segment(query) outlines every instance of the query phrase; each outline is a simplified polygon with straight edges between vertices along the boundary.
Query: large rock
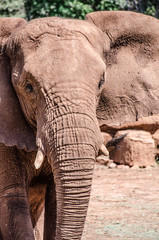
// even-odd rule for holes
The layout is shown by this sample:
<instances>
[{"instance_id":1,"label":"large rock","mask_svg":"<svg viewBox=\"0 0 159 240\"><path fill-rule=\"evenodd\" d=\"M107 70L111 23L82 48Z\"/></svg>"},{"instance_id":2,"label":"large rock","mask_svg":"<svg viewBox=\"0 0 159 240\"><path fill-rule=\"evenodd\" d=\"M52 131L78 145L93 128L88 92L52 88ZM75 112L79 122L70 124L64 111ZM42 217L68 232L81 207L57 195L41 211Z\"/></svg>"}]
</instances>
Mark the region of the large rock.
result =
<instances>
[{"instance_id":1,"label":"large rock","mask_svg":"<svg viewBox=\"0 0 159 240\"><path fill-rule=\"evenodd\" d=\"M156 148L159 148L159 129L152 135L152 139L153 138L155 142Z\"/></svg>"},{"instance_id":2,"label":"large rock","mask_svg":"<svg viewBox=\"0 0 159 240\"><path fill-rule=\"evenodd\" d=\"M159 164L159 129L152 135L152 139L153 138L155 142L155 148L156 146L155 150L156 148L155 155L155 159L157 164Z\"/></svg>"},{"instance_id":3,"label":"large rock","mask_svg":"<svg viewBox=\"0 0 159 240\"><path fill-rule=\"evenodd\" d=\"M110 158L114 160L114 162L131 166L141 166L139 167L153 166L156 164L155 159L155 144L154 140L149 132L144 131L140 130L124 130L116 132L116 136L124 135L122 134L128 133L128 134L116 147L111 153L110 151Z\"/></svg>"},{"instance_id":4,"label":"large rock","mask_svg":"<svg viewBox=\"0 0 159 240\"><path fill-rule=\"evenodd\" d=\"M112 125L110 124L108 125L105 123L100 127L101 131L111 133L116 133L118 131L129 129L137 130L141 130L149 132L152 134L154 134L159 128L159 114L150 116L147 117L139 118L138 121L128 122L124 123L120 125Z\"/></svg>"},{"instance_id":5,"label":"large rock","mask_svg":"<svg viewBox=\"0 0 159 240\"><path fill-rule=\"evenodd\" d=\"M109 141L113 138L112 137L109 133L105 132L101 132L103 140L103 144L106 145L108 141Z\"/></svg>"}]
</instances>

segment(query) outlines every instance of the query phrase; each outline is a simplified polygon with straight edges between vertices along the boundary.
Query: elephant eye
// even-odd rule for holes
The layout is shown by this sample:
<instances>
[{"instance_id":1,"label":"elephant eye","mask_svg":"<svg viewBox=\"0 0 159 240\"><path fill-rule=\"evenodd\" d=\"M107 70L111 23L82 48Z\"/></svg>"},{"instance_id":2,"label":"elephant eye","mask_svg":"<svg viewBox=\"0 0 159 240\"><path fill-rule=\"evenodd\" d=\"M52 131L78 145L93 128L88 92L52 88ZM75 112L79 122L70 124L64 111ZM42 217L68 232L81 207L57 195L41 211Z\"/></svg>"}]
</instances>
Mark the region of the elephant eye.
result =
<instances>
[{"instance_id":1,"label":"elephant eye","mask_svg":"<svg viewBox=\"0 0 159 240\"><path fill-rule=\"evenodd\" d=\"M26 92L29 93L33 93L34 91L34 89L32 85L33 84L27 83L25 87Z\"/></svg>"},{"instance_id":2,"label":"elephant eye","mask_svg":"<svg viewBox=\"0 0 159 240\"><path fill-rule=\"evenodd\" d=\"M98 89L100 89L105 82L105 74L103 74L98 85Z\"/></svg>"}]
</instances>

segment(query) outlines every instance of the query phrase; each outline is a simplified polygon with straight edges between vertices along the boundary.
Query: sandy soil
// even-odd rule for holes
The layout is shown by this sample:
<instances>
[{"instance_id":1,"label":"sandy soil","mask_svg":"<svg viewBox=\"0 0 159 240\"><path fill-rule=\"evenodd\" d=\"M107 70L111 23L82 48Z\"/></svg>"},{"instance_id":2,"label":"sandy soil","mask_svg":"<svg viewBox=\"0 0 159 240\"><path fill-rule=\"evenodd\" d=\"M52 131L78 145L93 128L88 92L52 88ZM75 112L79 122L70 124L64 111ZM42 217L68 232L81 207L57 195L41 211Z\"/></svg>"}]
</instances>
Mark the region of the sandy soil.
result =
<instances>
[{"instance_id":1,"label":"sandy soil","mask_svg":"<svg viewBox=\"0 0 159 240\"><path fill-rule=\"evenodd\" d=\"M109 169L105 166L96 164L93 181L91 197L84 231L82 240L159 240L159 168L139 169ZM38 240L42 239L42 234L43 218L39 222L38 229L36 232L36 239Z\"/></svg>"},{"instance_id":2,"label":"sandy soil","mask_svg":"<svg viewBox=\"0 0 159 240\"><path fill-rule=\"evenodd\" d=\"M96 165L94 175L92 193L86 222L82 240L155 240L159 240L159 168L141 169L108 169L104 166L100 165Z\"/></svg>"}]
</instances>

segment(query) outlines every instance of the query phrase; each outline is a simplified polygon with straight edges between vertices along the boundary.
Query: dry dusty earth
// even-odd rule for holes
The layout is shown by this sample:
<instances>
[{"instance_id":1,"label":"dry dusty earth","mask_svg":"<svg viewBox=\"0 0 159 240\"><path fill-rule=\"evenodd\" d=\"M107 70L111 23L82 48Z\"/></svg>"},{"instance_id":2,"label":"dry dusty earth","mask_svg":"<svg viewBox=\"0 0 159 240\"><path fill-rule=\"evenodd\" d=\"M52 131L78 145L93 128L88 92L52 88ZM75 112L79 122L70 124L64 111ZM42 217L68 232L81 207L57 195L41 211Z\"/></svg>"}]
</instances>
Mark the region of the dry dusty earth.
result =
<instances>
[{"instance_id":1,"label":"dry dusty earth","mask_svg":"<svg viewBox=\"0 0 159 240\"><path fill-rule=\"evenodd\" d=\"M159 168L141 169L108 169L104 166L100 165L96 165L94 173L93 185L90 203L84 232L82 240L159 240Z\"/></svg>"},{"instance_id":2,"label":"dry dusty earth","mask_svg":"<svg viewBox=\"0 0 159 240\"><path fill-rule=\"evenodd\" d=\"M159 167L147 169L107 169L105 166L96 164L94 173L93 184L90 203L88 211L87 218L83 235L82 240L159 240ZM36 239L39 240L43 238L40 237L43 224L41 220L38 230L40 226L40 231Z\"/></svg>"}]
</instances>

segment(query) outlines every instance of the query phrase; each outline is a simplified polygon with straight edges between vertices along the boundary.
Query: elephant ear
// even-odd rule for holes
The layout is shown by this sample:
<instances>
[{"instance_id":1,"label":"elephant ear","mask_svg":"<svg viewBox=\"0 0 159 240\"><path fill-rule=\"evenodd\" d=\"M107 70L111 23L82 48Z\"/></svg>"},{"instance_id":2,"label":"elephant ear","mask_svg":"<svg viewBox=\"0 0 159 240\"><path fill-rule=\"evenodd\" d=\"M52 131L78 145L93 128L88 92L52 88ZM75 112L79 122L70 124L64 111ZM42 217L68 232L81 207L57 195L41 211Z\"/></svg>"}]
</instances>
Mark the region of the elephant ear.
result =
<instances>
[{"instance_id":1,"label":"elephant ear","mask_svg":"<svg viewBox=\"0 0 159 240\"><path fill-rule=\"evenodd\" d=\"M87 15L86 20L92 23L104 32L104 34L109 40L110 48L104 55L105 61L107 68L107 81L103 90L101 96L97 110L97 115L100 125L104 124L109 126L116 125L121 125L124 123L131 121L136 121L140 118L155 114L159 114L159 103L158 105L159 97L159 83L158 79L159 73L159 21L152 17L137 13L120 11L106 12L95 12Z\"/></svg>"},{"instance_id":2,"label":"elephant ear","mask_svg":"<svg viewBox=\"0 0 159 240\"><path fill-rule=\"evenodd\" d=\"M18 148L25 149L29 151L36 149L35 139L35 135L33 131L25 119L22 112L15 92L12 85L11 80L11 68L9 59L5 53L5 46L9 37L13 32L18 30L22 25L26 24L26 21L22 19L10 18L0 18L0 143L3 143L7 146L17 146Z\"/></svg>"}]
</instances>

